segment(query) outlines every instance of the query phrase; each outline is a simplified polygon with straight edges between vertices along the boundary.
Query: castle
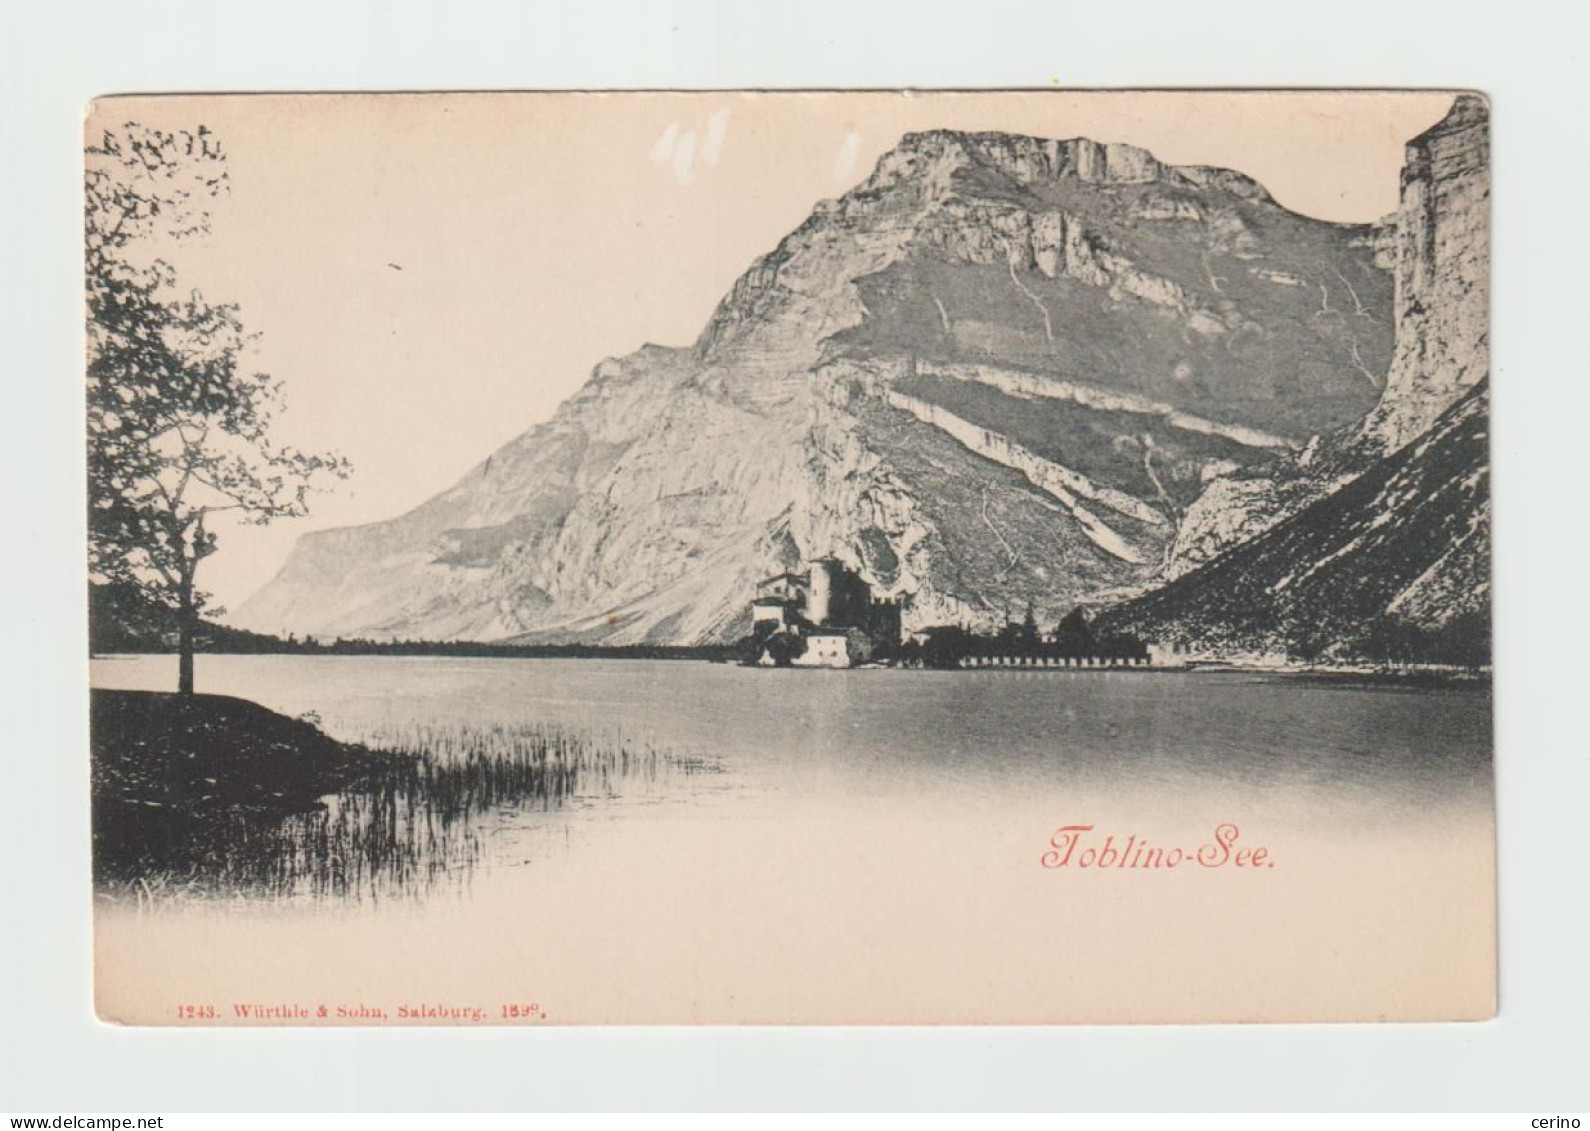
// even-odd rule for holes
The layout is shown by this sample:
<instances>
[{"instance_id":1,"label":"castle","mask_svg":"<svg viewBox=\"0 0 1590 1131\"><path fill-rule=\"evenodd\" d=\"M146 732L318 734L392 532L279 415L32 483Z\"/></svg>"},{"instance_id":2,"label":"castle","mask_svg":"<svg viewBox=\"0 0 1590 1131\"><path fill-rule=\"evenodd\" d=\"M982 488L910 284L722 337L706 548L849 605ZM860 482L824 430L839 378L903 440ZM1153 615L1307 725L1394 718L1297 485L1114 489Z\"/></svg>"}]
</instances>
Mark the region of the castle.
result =
<instances>
[{"instance_id":1,"label":"castle","mask_svg":"<svg viewBox=\"0 0 1590 1131\"><path fill-rule=\"evenodd\" d=\"M768 667L783 663L805 667L850 667L878 656L893 656L901 642L901 605L897 599L874 597L867 582L837 558L827 557L811 561L806 573L783 572L758 583L751 607L755 662Z\"/></svg>"}]
</instances>

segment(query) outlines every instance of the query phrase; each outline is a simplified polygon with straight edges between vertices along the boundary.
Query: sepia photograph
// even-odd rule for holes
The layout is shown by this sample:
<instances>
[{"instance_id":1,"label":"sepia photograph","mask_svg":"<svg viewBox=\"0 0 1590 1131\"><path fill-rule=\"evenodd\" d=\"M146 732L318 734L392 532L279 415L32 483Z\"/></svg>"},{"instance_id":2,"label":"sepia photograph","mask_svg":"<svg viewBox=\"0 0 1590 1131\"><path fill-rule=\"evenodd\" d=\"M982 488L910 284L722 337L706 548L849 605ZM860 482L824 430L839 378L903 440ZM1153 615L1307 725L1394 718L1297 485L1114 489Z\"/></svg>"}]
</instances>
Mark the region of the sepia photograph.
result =
<instances>
[{"instance_id":1,"label":"sepia photograph","mask_svg":"<svg viewBox=\"0 0 1590 1131\"><path fill-rule=\"evenodd\" d=\"M1486 1020L1497 1012L1490 475L1490 102L1472 91L1055 91L698 92L109 96L87 108L83 160L94 998L102 1020L137 1026L978 1025Z\"/></svg>"},{"instance_id":2,"label":"sepia photograph","mask_svg":"<svg viewBox=\"0 0 1590 1131\"><path fill-rule=\"evenodd\" d=\"M1585 1124L1590 917L1580 843L1590 758L1583 730L1583 345L1583 15L1557 0L1268 7L1241 0L1091 4L675 0L277 0L273 5L71 0L9 9L0 25L6 520L0 923L0 1127L79 1131L478 1127L644 1118L650 1131L709 1120L940 1123L1053 1113L1086 1128L1378 1126L1573 1131Z\"/></svg>"}]
</instances>

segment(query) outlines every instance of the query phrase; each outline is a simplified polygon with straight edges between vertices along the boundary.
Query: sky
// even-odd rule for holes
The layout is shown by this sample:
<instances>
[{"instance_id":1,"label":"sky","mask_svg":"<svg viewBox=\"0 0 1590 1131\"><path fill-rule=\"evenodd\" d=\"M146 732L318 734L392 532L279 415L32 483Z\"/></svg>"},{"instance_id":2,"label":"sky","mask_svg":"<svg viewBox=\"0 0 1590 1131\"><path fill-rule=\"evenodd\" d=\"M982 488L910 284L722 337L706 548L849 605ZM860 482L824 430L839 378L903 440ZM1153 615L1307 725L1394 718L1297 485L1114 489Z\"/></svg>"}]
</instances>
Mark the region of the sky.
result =
<instances>
[{"instance_id":1,"label":"sky","mask_svg":"<svg viewBox=\"0 0 1590 1131\"><path fill-rule=\"evenodd\" d=\"M739 274L802 221L818 201L843 194L910 130L988 130L1136 144L1171 164L1209 164L1246 172L1294 212L1341 222L1370 222L1395 210L1405 142L1443 117L1452 96L1436 93L1069 92L1058 89L1012 93L508 94L131 97L100 100L90 108L85 134L128 121L168 128L210 127L226 150L231 192L215 204L208 236L158 250L211 302L235 302L258 340L252 362L284 383L287 406L278 423L278 438L310 450L334 449L351 461L354 474L313 497L309 518L220 529L220 549L200 567L199 584L231 609L274 576L303 532L394 518L448 487L494 450L548 417L600 361L646 344L689 345Z\"/></svg>"}]
</instances>

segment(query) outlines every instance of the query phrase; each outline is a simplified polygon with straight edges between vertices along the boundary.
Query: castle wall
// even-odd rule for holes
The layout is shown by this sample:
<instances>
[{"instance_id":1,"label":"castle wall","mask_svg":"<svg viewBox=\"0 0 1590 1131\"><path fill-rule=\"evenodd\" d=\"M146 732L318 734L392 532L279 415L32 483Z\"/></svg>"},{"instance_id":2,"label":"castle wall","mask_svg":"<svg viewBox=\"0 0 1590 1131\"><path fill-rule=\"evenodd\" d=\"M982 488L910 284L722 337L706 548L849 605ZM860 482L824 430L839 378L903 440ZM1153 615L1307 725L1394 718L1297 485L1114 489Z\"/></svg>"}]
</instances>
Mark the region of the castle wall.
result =
<instances>
[{"instance_id":1,"label":"castle wall","mask_svg":"<svg viewBox=\"0 0 1590 1131\"><path fill-rule=\"evenodd\" d=\"M848 642L844 636L836 635L815 635L808 638L805 652L791 661L793 666L811 667L849 668L850 664Z\"/></svg>"}]
</instances>

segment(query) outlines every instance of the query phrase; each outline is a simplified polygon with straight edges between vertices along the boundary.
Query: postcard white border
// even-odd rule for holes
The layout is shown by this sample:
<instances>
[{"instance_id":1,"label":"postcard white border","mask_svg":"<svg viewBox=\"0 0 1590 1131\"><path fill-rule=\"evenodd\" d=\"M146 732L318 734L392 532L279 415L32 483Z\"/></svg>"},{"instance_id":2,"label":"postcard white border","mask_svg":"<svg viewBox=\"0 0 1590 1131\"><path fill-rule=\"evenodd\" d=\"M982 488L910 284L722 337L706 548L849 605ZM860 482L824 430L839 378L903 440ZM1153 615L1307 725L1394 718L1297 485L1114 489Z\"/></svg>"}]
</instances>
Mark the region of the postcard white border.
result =
<instances>
[{"instance_id":1,"label":"postcard white border","mask_svg":"<svg viewBox=\"0 0 1590 1131\"><path fill-rule=\"evenodd\" d=\"M4 674L13 726L3 747L4 995L0 1096L38 1111L637 1108L1492 1109L1571 1111L1590 1100L1582 1079L1590 937L1582 819L1590 778L1583 721L1585 517L1584 241L1584 79L1574 66L1586 18L1564 3L1397 5L1375 0L1294 5L1217 2L897 4L597 3L570 4L283 0L268 5L36 4L9 12L4 64L4 217L14 239L0 283L7 403L3 449L8 500ZM91 96L118 92L276 90L828 87L1045 87L1262 86L1479 87L1494 98L1494 410L1499 806L1503 969L1500 1018L1480 1025L1148 1029L392 1031L128 1031L98 1024L91 1009L81 513L79 117Z\"/></svg>"}]
</instances>

